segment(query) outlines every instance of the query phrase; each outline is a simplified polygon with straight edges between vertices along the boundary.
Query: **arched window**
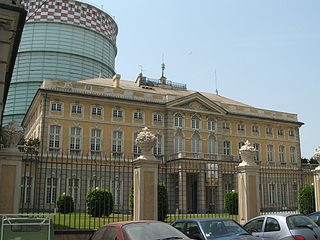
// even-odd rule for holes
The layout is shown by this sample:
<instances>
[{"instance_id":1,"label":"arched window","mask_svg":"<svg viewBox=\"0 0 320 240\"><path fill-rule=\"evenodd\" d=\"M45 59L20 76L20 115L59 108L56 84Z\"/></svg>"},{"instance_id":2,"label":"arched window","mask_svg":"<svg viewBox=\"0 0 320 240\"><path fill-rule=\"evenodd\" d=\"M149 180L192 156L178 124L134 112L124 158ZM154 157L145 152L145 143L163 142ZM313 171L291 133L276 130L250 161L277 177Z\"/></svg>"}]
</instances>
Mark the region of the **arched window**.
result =
<instances>
[{"instance_id":1,"label":"arched window","mask_svg":"<svg viewBox=\"0 0 320 240\"><path fill-rule=\"evenodd\" d=\"M153 149L154 154L157 155L162 155L162 135L158 135L160 134L156 135L157 140L156 144Z\"/></svg>"},{"instance_id":2,"label":"arched window","mask_svg":"<svg viewBox=\"0 0 320 240\"><path fill-rule=\"evenodd\" d=\"M177 133L175 136L175 152L183 152L184 150L184 144L183 135L181 133Z\"/></svg>"},{"instance_id":3,"label":"arched window","mask_svg":"<svg viewBox=\"0 0 320 240\"><path fill-rule=\"evenodd\" d=\"M217 146L216 140L214 136L210 136L208 140L208 153L212 154L216 154L217 152L217 148L216 144Z\"/></svg>"},{"instance_id":4,"label":"arched window","mask_svg":"<svg viewBox=\"0 0 320 240\"><path fill-rule=\"evenodd\" d=\"M57 125L50 125L49 130L49 142L48 146L50 154L51 153L58 153L60 152L61 142L61 126Z\"/></svg>"},{"instance_id":5,"label":"arched window","mask_svg":"<svg viewBox=\"0 0 320 240\"><path fill-rule=\"evenodd\" d=\"M79 127L72 127L70 133L70 154L73 155L78 155L80 154L81 146L81 128Z\"/></svg>"},{"instance_id":6,"label":"arched window","mask_svg":"<svg viewBox=\"0 0 320 240\"><path fill-rule=\"evenodd\" d=\"M209 131L215 131L216 129L216 124L214 118L208 118L207 126Z\"/></svg>"},{"instance_id":7,"label":"arched window","mask_svg":"<svg viewBox=\"0 0 320 240\"><path fill-rule=\"evenodd\" d=\"M198 134L194 134L192 137L192 152L196 152L196 153L200 152L200 136Z\"/></svg>"},{"instance_id":8,"label":"arched window","mask_svg":"<svg viewBox=\"0 0 320 240\"><path fill-rule=\"evenodd\" d=\"M183 127L183 116L179 113L175 115L174 122L174 126L177 127Z\"/></svg>"},{"instance_id":9,"label":"arched window","mask_svg":"<svg viewBox=\"0 0 320 240\"><path fill-rule=\"evenodd\" d=\"M100 156L101 154L101 145L102 131L101 129L93 128L95 129L91 129L90 144L90 152L92 156Z\"/></svg>"},{"instance_id":10,"label":"arched window","mask_svg":"<svg viewBox=\"0 0 320 240\"><path fill-rule=\"evenodd\" d=\"M199 116L195 115L194 115L191 120L192 129L199 129L200 127L200 120Z\"/></svg>"},{"instance_id":11,"label":"arched window","mask_svg":"<svg viewBox=\"0 0 320 240\"><path fill-rule=\"evenodd\" d=\"M113 131L112 136L112 148L113 156L118 157L120 157L122 155L123 149L123 133L120 131Z\"/></svg>"}]
</instances>

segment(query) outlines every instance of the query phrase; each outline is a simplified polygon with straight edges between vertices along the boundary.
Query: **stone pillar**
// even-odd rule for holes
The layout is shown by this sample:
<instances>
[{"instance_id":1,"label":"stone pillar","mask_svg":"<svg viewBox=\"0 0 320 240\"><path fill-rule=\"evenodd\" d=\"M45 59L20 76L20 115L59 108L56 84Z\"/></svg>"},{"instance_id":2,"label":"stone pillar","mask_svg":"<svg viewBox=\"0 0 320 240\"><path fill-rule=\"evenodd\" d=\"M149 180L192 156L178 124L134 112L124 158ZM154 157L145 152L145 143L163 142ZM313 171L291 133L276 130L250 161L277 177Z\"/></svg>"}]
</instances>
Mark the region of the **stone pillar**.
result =
<instances>
[{"instance_id":1,"label":"stone pillar","mask_svg":"<svg viewBox=\"0 0 320 240\"><path fill-rule=\"evenodd\" d=\"M23 135L23 134L18 125L14 120L2 129L1 133L4 143L3 149L0 149L0 210L0 214L10 214L19 212L20 189L21 181L21 169L23 153L20 153L17 147L17 145Z\"/></svg>"},{"instance_id":2,"label":"stone pillar","mask_svg":"<svg viewBox=\"0 0 320 240\"><path fill-rule=\"evenodd\" d=\"M136 141L138 146L141 148L142 154L141 156L134 160L134 220L158 220L158 166L160 161L156 159L152 153L152 149L156 142L156 137L145 127L138 135Z\"/></svg>"},{"instance_id":3,"label":"stone pillar","mask_svg":"<svg viewBox=\"0 0 320 240\"><path fill-rule=\"evenodd\" d=\"M314 179L315 197L315 203L316 211L320 211L320 164L319 166L315 168L314 173ZM312 158L318 161L319 163L320 159L320 145L319 147L315 149L315 152Z\"/></svg>"},{"instance_id":4,"label":"stone pillar","mask_svg":"<svg viewBox=\"0 0 320 240\"><path fill-rule=\"evenodd\" d=\"M259 176L258 172L260 167L254 162L255 150L253 146L247 140L245 145L241 147L240 152L239 151L242 161L238 167L238 181L239 203L239 214L240 224L243 224L252 218L257 216L260 212L259 186Z\"/></svg>"},{"instance_id":5,"label":"stone pillar","mask_svg":"<svg viewBox=\"0 0 320 240\"><path fill-rule=\"evenodd\" d=\"M187 173L182 170L179 170L179 213L187 213ZM179 167L181 167L180 165Z\"/></svg>"}]
</instances>

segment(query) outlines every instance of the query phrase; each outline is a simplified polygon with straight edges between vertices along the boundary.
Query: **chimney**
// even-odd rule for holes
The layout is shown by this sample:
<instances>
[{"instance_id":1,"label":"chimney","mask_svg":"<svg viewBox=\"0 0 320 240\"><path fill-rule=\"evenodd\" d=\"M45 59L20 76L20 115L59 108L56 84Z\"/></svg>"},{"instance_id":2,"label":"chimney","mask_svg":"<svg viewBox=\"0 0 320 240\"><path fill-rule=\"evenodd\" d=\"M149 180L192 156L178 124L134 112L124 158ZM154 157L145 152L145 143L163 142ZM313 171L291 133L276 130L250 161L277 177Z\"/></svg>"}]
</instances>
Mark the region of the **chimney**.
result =
<instances>
[{"instance_id":1,"label":"chimney","mask_svg":"<svg viewBox=\"0 0 320 240\"><path fill-rule=\"evenodd\" d=\"M119 74L115 74L112 79L113 79L113 87L119 88L120 86L120 81L121 75Z\"/></svg>"}]
</instances>

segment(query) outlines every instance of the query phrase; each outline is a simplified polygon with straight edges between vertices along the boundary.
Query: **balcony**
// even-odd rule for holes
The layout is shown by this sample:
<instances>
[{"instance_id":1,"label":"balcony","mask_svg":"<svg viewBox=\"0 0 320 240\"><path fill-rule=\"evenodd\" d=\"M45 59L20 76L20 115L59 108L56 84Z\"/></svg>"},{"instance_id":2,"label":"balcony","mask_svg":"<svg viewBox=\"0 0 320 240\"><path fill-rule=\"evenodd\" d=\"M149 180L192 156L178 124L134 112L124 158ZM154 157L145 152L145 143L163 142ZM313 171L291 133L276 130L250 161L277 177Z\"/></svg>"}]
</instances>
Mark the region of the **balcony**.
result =
<instances>
[{"instance_id":1,"label":"balcony","mask_svg":"<svg viewBox=\"0 0 320 240\"><path fill-rule=\"evenodd\" d=\"M186 152L178 152L180 153L176 153L169 155L169 161L175 160L179 160L184 159L189 160L193 159L194 160L205 160L224 161L235 161L237 160L235 156L231 155L215 154L200 153Z\"/></svg>"}]
</instances>

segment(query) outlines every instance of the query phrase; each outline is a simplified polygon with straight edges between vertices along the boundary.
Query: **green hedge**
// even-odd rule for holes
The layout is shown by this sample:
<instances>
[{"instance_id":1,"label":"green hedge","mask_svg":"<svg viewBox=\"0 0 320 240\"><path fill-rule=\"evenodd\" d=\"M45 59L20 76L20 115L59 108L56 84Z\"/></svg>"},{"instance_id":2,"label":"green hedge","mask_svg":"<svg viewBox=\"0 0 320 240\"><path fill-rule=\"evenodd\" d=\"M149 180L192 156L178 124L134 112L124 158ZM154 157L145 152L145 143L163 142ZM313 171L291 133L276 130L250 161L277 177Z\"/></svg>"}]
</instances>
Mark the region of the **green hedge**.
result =
<instances>
[{"instance_id":1,"label":"green hedge","mask_svg":"<svg viewBox=\"0 0 320 240\"><path fill-rule=\"evenodd\" d=\"M65 214L70 213L74 211L74 202L72 196L64 194L63 194L59 196L57 200L57 204L58 212L63 213Z\"/></svg>"},{"instance_id":2,"label":"green hedge","mask_svg":"<svg viewBox=\"0 0 320 240\"><path fill-rule=\"evenodd\" d=\"M237 215L238 213L238 193L236 192L228 192L225 194L224 201L224 206L226 210L229 214Z\"/></svg>"},{"instance_id":3,"label":"green hedge","mask_svg":"<svg viewBox=\"0 0 320 240\"><path fill-rule=\"evenodd\" d=\"M298 199L298 209L301 214L307 214L311 213L315 211L315 201L314 186L308 185L303 187L302 186L299 190Z\"/></svg>"},{"instance_id":4,"label":"green hedge","mask_svg":"<svg viewBox=\"0 0 320 240\"><path fill-rule=\"evenodd\" d=\"M95 190L90 190L88 191L86 199L87 207L88 214L89 214L94 217L100 217L105 216L107 217L112 213L114 204L113 201L112 194L110 191L102 189L93 189Z\"/></svg>"}]
</instances>

